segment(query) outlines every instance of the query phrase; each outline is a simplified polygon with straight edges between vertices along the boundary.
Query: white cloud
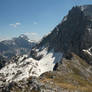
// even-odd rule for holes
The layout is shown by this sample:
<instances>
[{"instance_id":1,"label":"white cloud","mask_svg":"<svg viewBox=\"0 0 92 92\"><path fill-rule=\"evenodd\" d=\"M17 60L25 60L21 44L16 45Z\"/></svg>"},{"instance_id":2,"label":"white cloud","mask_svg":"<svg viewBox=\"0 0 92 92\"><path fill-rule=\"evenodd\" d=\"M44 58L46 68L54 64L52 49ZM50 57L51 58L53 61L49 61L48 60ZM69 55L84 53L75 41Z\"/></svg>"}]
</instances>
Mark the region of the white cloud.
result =
<instances>
[{"instance_id":1,"label":"white cloud","mask_svg":"<svg viewBox=\"0 0 92 92\"><path fill-rule=\"evenodd\" d=\"M37 22L33 22L34 26L35 25L39 24Z\"/></svg>"},{"instance_id":2,"label":"white cloud","mask_svg":"<svg viewBox=\"0 0 92 92\"><path fill-rule=\"evenodd\" d=\"M34 32L31 32L31 35L37 36L38 34Z\"/></svg>"},{"instance_id":3,"label":"white cloud","mask_svg":"<svg viewBox=\"0 0 92 92\"><path fill-rule=\"evenodd\" d=\"M27 33L22 33L25 34L27 36L29 36L27 37L31 40L38 41L42 38L38 33L32 32L25 32Z\"/></svg>"},{"instance_id":4,"label":"white cloud","mask_svg":"<svg viewBox=\"0 0 92 92\"><path fill-rule=\"evenodd\" d=\"M15 28L18 26L22 25L21 24L20 22L16 22L15 24L8 24L11 26Z\"/></svg>"}]
</instances>

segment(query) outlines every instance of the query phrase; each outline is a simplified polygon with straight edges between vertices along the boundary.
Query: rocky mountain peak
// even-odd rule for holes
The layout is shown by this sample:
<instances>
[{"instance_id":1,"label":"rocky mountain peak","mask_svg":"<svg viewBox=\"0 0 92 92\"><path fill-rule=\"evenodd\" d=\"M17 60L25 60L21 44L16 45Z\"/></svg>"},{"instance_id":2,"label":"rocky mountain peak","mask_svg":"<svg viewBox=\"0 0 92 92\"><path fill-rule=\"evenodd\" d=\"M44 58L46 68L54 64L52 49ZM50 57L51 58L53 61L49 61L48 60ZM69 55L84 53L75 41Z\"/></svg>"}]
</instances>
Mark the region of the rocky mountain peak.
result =
<instances>
[{"instance_id":1,"label":"rocky mountain peak","mask_svg":"<svg viewBox=\"0 0 92 92\"><path fill-rule=\"evenodd\" d=\"M76 6L72 8L69 12L67 16L65 16L62 22L56 26L50 34L43 38L41 42L38 44L36 48L39 49L41 47L45 47L49 49L47 50L51 50L53 47L56 52L60 51L64 53L71 52L73 52L80 56L84 55L83 54L83 49L88 49L92 47L92 22L90 16L92 16L91 14L92 8L91 10L92 6L92 5L86 5L84 6Z\"/></svg>"},{"instance_id":2,"label":"rocky mountain peak","mask_svg":"<svg viewBox=\"0 0 92 92\"><path fill-rule=\"evenodd\" d=\"M30 40L29 39L26 35L22 34L18 37L26 40Z\"/></svg>"},{"instance_id":3,"label":"rocky mountain peak","mask_svg":"<svg viewBox=\"0 0 92 92\"><path fill-rule=\"evenodd\" d=\"M92 5L82 5L84 6L80 6L81 10L85 13L86 16L88 16L92 17Z\"/></svg>"}]
</instances>

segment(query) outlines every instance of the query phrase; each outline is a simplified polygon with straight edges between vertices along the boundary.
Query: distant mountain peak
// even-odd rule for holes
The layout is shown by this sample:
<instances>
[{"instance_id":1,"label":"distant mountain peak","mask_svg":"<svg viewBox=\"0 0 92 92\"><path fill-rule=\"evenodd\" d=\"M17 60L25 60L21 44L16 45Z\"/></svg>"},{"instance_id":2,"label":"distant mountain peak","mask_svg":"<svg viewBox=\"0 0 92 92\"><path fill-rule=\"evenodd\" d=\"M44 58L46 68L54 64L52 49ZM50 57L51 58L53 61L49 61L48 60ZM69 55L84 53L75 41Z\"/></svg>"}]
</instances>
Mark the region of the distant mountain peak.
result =
<instances>
[{"instance_id":1,"label":"distant mountain peak","mask_svg":"<svg viewBox=\"0 0 92 92\"><path fill-rule=\"evenodd\" d=\"M33 47L35 46L36 42L30 41L26 35L22 34L18 37L16 37L10 40L5 40L1 42L0 43L0 54L1 54L7 58L9 58L9 59L14 56L19 55L28 54L32 48Z\"/></svg>"},{"instance_id":2,"label":"distant mountain peak","mask_svg":"<svg viewBox=\"0 0 92 92\"><path fill-rule=\"evenodd\" d=\"M21 38L22 38L26 40L30 40L29 39L25 34L22 34L18 37Z\"/></svg>"}]
</instances>

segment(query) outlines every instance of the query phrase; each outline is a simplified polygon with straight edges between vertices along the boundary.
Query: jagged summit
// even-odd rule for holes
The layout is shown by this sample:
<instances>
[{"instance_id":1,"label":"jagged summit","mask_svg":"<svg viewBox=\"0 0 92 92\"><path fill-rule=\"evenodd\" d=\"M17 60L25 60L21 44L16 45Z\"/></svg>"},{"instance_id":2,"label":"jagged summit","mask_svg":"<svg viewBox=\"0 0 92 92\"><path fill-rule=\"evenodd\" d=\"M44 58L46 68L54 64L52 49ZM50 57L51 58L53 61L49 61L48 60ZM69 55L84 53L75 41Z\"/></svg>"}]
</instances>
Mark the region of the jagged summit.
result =
<instances>
[{"instance_id":1,"label":"jagged summit","mask_svg":"<svg viewBox=\"0 0 92 92\"><path fill-rule=\"evenodd\" d=\"M80 6L81 10L86 14L84 15L91 16L92 18L92 5L90 4L91 5L86 5Z\"/></svg>"},{"instance_id":2,"label":"jagged summit","mask_svg":"<svg viewBox=\"0 0 92 92\"><path fill-rule=\"evenodd\" d=\"M21 38L22 38L26 40L30 40L29 39L26 35L22 34L18 37Z\"/></svg>"}]
</instances>

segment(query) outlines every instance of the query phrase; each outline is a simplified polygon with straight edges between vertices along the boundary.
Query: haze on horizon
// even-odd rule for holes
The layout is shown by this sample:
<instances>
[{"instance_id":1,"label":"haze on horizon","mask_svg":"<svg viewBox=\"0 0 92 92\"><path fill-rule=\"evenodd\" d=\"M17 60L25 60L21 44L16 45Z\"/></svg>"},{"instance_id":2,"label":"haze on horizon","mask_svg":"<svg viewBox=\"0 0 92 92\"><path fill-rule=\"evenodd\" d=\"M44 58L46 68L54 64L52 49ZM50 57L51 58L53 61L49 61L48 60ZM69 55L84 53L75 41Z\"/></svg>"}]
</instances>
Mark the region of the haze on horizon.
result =
<instances>
[{"instance_id":1,"label":"haze on horizon","mask_svg":"<svg viewBox=\"0 0 92 92\"><path fill-rule=\"evenodd\" d=\"M38 40L44 36L44 35L49 33L57 24L61 22L62 18L66 15L67 15L68 11L74 6L79 5L92 4L92 0L0 0L0 40L9 39L13 37L19 36L20 34L24 34L28 36L31 40Z\"/></svg>"}]
</instances>

